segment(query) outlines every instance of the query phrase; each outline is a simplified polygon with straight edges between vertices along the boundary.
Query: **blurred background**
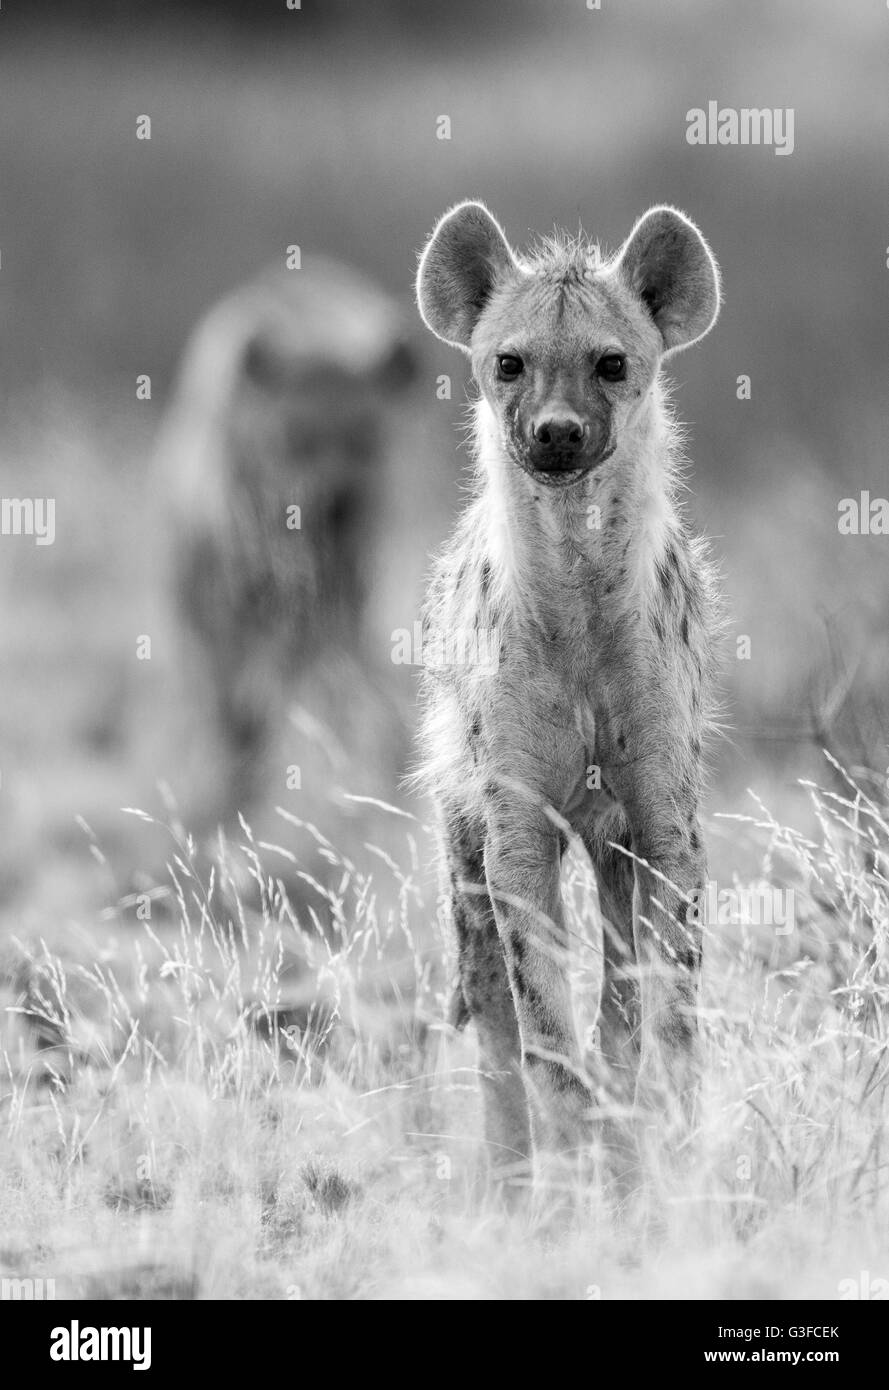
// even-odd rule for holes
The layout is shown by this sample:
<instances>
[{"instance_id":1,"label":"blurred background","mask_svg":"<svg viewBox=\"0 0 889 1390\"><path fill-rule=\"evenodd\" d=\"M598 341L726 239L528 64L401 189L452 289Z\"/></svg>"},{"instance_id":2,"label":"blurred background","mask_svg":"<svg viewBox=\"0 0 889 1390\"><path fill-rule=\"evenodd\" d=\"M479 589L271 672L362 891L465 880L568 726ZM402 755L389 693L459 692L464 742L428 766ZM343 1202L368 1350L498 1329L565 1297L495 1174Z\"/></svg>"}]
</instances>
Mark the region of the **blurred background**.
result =
<instances>
[{"instance_id":1,"label":"blurred background","mask_svg":"<svg viewBox=\"0 0 889 1390\"><path fill-rule=\"evenodd\" d=\"M703 229L722 267L726 306L714 334L670 366L679 418L689 426L689 512L720 558L730 611L725 736L714 745L709 812L751 810L744 789L753 786L780 817L805 814L799 777L828 777L821 746L884 777L889 537L839 534L838 503L845 497L887 497L887 9L876 2L843 7L825 0L746 3L544 0L376 0L360 7L338 0L258 5L83 3L74 11L58 2L2 13L0 157L0 292L3 309L0 435L0 494L57 499L55 544L0 535L0 809L0 921L5 929L50 931L153 879L166 852L153 828L120 813L124 805L159 810L163 780L183 806L214 773L212 748L182 782L181 725L190 725L176 604L171 601L171 470L158 451L186 342L209 307L299 245L305 274L321 255L354 265L402 307L416 363L415 379L386 417L377 542L365 624L367 682L352 673L300 693L301 711L286 727L280 765L302 764L302 788L277 787L272 800L325 827L345 818L355 843L376 839L373 807L335 799L332 788L389 801L408 757L417 669L391 664L392 633L416 620L429 551L448 535L468 461L461 435L467 388L464 359L422 334L410 301L416 254L440 212L464 196L484 198L517 246L557 224L585 230L614 250L646 206L665 201L685 209ZM712 100L724 107L794 108L795 150L783 158L767 147L689 146L685 113ZM745 871L743 843L711 823L716 872ZM151 399L137 399L137 377L151 376ZM437 377L451 376L451 399L438 399ZM141 115L151 116L151 140L136 139ZM151 660L139 659L139 638L151 636ZM741 636L749 637L749 660L734 656ZM738 377L750 377L750 399L739 399ZM380 771L381 740L396 750Z\"/></svg>"}]
</instances>

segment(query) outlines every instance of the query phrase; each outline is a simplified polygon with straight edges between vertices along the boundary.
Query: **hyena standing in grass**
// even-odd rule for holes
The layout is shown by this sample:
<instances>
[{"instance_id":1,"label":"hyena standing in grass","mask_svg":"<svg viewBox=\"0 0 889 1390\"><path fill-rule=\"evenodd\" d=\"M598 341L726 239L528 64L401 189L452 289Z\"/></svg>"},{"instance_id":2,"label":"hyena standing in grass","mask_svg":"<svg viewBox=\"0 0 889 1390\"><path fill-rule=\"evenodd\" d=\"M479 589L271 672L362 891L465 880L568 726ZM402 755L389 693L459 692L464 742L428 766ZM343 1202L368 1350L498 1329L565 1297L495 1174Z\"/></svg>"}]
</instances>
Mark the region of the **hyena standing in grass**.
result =
<instances>
[{"instance_id":1,"label":"hyena standing in grass","mask_svg":"<svg viewBox=\"0 0 889 1390\"><path fill-rule=\"evenodd\" d=\"M470 355L479 394L475 410L475 493L436 569L425 613L429 631L479 630L499 633L497 670L477 662L440 666L424 675L424 776L437 801L443 824L459 959L455 1023L473 1020L479 1035L489 1155L502 1168L538 1152L582 1148L594 1099L582 1065L569 994L560 876L566 826L580 838L596 870L603 923L604 960L598 1030L608 1095L642 1112L674 1101L687 1120L694 1106L697 1066L697 1004L702 951L700 929L687 923L687 899L706 880L705 855L698 815L702 781L702 745L710 718L718 613L715 585L702 542L689 535L677 504L679 436L660 381L663 360L706 335L718 313L720 294L716 263L695 225L673 208L656 207L642 217L615 258L606 261L592 243L557 236L520 258L484 205L469 201L440 220L421 259L417 284L420 313L433 334Z\"/></svg>"},{"instance_id":2,"label":"hyena standing in grass","mask_svg":"<svg viewBox=\"0 0 889 1390\"><path fill-rule=\"evenodd\" d=\"M380 503L386 488L386 452L398 394L415 376L414 353L400 310L387 295L351 268L317 256L298 271L272 267L212 307L192 336L159 450L172 505L171 580L184 626L194 702L213 742L216 785L190 813L210 827L281 793L283 769L266 765L300 683L322 659L354 661L338 684L359 680L362 623Z\"/></svg>"}]
</instances>

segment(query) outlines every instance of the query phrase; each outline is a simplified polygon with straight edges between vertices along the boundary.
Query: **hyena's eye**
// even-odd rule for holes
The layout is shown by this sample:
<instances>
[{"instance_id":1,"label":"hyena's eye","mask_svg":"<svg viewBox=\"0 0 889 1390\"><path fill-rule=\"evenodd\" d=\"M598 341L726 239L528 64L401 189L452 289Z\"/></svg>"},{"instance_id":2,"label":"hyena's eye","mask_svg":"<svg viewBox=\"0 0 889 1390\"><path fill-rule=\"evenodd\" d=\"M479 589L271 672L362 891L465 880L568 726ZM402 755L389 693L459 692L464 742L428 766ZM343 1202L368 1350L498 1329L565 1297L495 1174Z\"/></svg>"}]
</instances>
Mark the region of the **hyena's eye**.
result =
<instances>
[{"instance_id":1,"label":"hyena's eye","mask_svg":"<svg viewBox=\"0 0 889 1390\"><path fill-rule=\"evenodd\" d=\"M624 380L626 376L626 359L623 354L615 353L609 353L599 359L596 368L597 374L604 380L610 382L618 382Z\"/></svg>"},{"instance_id":2,"label":"hyena's eye","mask_svg":"<svg viewBox=\"0 0 889 1390\"><path fill-rule=\"evenodd\" d=\"M499 354L497 358L498 373L501 379L512 380L519 376L523 370L523 360L515 354Z\"/></svg>"}]
</instances>

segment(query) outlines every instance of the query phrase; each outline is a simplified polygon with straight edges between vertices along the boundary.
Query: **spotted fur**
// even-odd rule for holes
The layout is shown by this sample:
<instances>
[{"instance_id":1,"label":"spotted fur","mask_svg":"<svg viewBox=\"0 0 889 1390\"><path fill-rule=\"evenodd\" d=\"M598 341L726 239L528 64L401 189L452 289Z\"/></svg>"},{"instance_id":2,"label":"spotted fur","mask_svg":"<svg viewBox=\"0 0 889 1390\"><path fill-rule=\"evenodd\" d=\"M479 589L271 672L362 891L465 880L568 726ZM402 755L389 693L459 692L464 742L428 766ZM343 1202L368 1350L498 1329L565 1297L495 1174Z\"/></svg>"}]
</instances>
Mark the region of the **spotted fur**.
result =
<instances>
[{"instance_id":1,"label":"spotted fur","mask_svg":"<svg viewBox=\"0 0 889 1390\"><path fill-rule=\"evenodd\" d=\"M611 1093L654 1105L665 1087L691 1109L695 1087L700 935L685 922L684 898L704 881L706 870L698 810L703 774L703 746L712 715L719 611L714 576L703 542L691 534L679 506L681 439L660 377L663 359L708 332L719 310L716 266L696 227L672 209L655 209L642 218L617 256L608 260L586 240L555 237L520 259L484 206L469 202L441 219L422 258L417 282L420 312L431 331L470 354L479 396L474 408L475 468L471 498L433 573L425 613L426 632L498 630L498 669L457 662L425 672L423 697L421 778L439 804L460 962L455 1022L473 1019L479 1034L486 1094L486 1132L493 1156L508 1165L538 1147L569 1148L581 1142L592 1099L581 1065L566 974L566 938L558 880L566 823L586 845L597 874L604 925L604 979L598 1022ZM535 419L564 408L586 423L597 452L586 468L543 477L533 464ZM626 356L626 379L610 386L597 375L598 355L617 350ZM524 367L517 383L500 379L496 360L503 353L518 355Z\"/></svg>"}]
</instances>

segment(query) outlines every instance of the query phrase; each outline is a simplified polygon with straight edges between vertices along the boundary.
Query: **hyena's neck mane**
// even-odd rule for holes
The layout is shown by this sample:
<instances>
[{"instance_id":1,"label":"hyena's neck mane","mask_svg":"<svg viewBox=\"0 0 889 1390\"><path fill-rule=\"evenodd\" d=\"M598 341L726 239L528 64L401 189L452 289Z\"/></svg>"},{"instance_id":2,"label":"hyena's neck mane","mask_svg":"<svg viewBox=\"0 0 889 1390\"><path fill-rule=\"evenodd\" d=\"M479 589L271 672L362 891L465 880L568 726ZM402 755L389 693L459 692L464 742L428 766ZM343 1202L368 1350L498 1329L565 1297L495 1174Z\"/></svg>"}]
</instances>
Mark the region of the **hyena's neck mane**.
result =
<instances>
[{"instance_id":1,"label":"hyena's neck mane","mask_svg":"<svg viewBox=\"0 0 889 1390\"><path fill-rule=\"evenodd\" d=\"M506 608L549 627L554 623L583 623L592 609L606 609L615 613L643 608L656 594L659 568L684 531L677 505L679 432L656 386L636 426L603 467L581 482L562 491L534 482L506 453L493 411L483 399L476 405L475 448L480 492L478 514L484 533L478 538L491 570L492 584Z\"/></svg>"}]
</instances>

